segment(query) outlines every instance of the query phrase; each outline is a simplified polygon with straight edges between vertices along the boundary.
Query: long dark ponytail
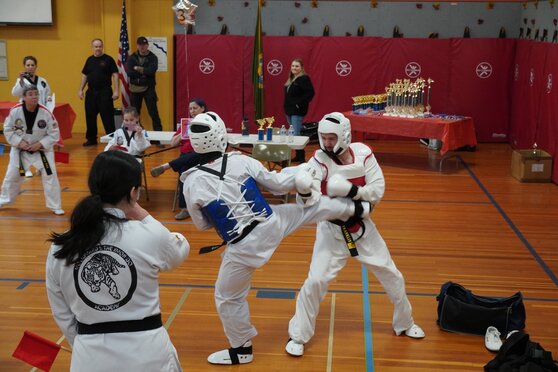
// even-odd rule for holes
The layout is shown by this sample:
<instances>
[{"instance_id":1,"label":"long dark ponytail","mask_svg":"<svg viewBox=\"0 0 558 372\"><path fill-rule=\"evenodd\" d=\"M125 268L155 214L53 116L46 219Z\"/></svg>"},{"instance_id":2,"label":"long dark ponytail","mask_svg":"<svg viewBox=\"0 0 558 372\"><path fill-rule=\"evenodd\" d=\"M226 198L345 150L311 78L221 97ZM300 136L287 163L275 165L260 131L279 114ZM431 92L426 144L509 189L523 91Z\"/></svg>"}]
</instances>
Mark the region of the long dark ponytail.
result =
<instances>
[{"instance_id":1,"label":"long dark ponytail","mask_svg":"<svg viewBox=\"0 0 558 372\"><path fill-rule=\"evenodd\" d=\"M105 212L103 208L106 204L115 205L124 199L129 202L131 197L130 192L132 188L141 186L141 167L136 158L121 151L108 151L99 154L93 163L88 180L88 184L91 194L78 202L73 211L70 220L70 229L63 233L51 233L49 241L62 247L53 254L57 259L65 259L68 265L76 262L82 254L99 243L105 234L107 227L107 223L114 223L119 224L125 220Z\"/></svg>"}]
</instances>

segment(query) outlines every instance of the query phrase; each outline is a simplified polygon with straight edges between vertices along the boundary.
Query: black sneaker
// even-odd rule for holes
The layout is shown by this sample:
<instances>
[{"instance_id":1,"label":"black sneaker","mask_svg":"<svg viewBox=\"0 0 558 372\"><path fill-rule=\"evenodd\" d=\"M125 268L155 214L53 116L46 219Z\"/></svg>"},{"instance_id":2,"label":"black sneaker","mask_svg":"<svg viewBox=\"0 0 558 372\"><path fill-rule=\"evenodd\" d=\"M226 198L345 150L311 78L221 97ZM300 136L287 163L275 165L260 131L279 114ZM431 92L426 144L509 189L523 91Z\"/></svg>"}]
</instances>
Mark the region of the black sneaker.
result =
<instances>
[{"instance_id":1,"label":"black sneaker","mask_svg":"<svg viewBox=\"0 0 558 372\"><path fill-rule=\"evenodd\" d=\"M84 147L95 146L97 145L97 141L95 141L87 140L87 141L83 143L83 145Z\"/></svg>"}]
</instances>

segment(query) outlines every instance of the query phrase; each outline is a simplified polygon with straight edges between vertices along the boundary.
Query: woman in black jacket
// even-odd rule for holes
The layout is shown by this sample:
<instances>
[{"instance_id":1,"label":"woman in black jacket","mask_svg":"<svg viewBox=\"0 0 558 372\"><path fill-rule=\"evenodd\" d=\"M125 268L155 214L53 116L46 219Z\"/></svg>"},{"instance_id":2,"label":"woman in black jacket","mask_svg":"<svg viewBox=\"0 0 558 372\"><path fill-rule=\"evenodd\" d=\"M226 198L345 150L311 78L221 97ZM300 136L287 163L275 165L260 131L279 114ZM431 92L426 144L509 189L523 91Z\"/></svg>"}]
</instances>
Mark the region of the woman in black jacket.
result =
<instances>
[{"instance_id":1,"label":"woman in black jacket","mask_svg":"<svg viewBox=\"0 0 558 372\"><path fill-rule=\"evenodd\" d=\"M305 72L302 59L297 58L292 61L291 66L291 71L288 79L285 84L285 89L284 108L288 123L294 128L295 135L300 135L303 120L308 111L309 104L314 95L314 89L310 78ZM299 162L305 162L305 154L304 150L296 150L296 157L292 161Z\"/></svg>"}]
</instances>

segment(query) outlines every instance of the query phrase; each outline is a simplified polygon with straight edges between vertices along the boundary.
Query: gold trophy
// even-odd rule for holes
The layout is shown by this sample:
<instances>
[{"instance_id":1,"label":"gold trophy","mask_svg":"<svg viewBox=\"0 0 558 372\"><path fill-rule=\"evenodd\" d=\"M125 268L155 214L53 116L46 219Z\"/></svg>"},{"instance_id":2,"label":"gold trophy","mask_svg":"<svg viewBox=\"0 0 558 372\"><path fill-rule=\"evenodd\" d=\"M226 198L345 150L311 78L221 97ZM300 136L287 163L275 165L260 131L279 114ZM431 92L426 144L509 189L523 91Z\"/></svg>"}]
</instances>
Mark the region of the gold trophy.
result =
<instances>
[{"instance_id":1,"label":"gold trophy","mask_svg":"<svg viewBox=\"0 0 558 372\"><path fill-rule=\"evenodd\" d=\"M264 139L264 131L265 131L264 127L266 123L265 117L261 119L258 119L256 120L259 125L258 132L258 139L259 141L263 141Z\"/></svg>"},{"instance_id":2,"label":"gold trophy","mask_svg":"<svg viewBox=\"0 0 558 372\"><path fill-rule=\"evenodd\" d=\"M429 78L427 80L427 97L425 109L426 109L425 115L429 115L431 114L430 110L431 108L429 100L430 99L430 95L431 85L434 81L433 79Z\"/></svg>"},{"instance_id":3,"label":"gold trophy","mask_svg":"<svg viewBox=\"0 0 558 372\"><path fill-rule=\"evenodd\" d=\"M272 126L275 120L274 117L268 117L263 119L266 121L267 121L268 125L266 129L266 140L268 141L272 141L273 132L273 128Z\"/></svg>"}]
</instances>

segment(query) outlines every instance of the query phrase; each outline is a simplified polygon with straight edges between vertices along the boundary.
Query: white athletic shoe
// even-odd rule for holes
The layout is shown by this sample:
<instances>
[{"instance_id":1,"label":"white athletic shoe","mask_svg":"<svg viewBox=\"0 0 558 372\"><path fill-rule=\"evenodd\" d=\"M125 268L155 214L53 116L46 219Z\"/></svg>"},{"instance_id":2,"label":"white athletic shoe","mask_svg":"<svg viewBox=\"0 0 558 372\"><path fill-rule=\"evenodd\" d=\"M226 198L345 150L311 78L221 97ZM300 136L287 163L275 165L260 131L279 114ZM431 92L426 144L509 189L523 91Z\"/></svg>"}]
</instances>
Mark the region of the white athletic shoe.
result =
<instances>
[{"instance_id":1,"label":"white athletic shoe","mask_svg":"<svg viewBox=\"0 0 558 372\"><path fill-rule=\"evenodd\" d=\"M33 173L29 170L28 169L25 173L25 177L33 177Z\"/></svg>"},{"instance_id":2,"label":"white athletic shoe","mask_svg":"<svg viewBox=\"0 0 558 372\"><path fill-rule=\"evenodd\" d=\"M290 338L288 342L286 345L285 349L287 353L293 356L298 357L302 356L304 352L304 344L299 343L291 339Z\"/></svg>"},{"instance_id":3,"label":"white athletic shoe","mask_svg":"<svg viewBox=\"0 0 558 372\"><path fill-rule=\"evenodd\" d=\"M62 209L52 209L52 212L56 215L64 215L65 213L66 212Z\"/></svg>"},{"instance_id":4,"label":"white athletic shoe","mask_svg":"<svg viewBox=\"0 0 558 372\"><path fill-rule=\"evenodd\" d=\"M398 336L402 334L403 334L411 338L417 339L421 339L425 337L425 333L419 325L413 324L410 328L402 332L397 333Z\"/></svg>"},{"instance_id":5,"label":"white athletic shoe","mask_svg":"<svg viewBox=\"0 0 558 372\"><path fill-rule=\"evenodd\" d=\"M207 359L209 363L214 364L226 365L237 364L245 364L253 361L252 342L248 341L241 346L241 347L225 349L211 354Z\"/></svg>"},{"instance_id":6,"label":"white athletic shoe","mask_svg":"<svg viewBox=\"0 0 558 372\"><path fill-rule=\"evenodd\" d=\"M488 350L493 351L498 351L502 345L502 341L500 338L501 335L497 328L493 326L489 326L487 329L485 336L485 346Z\"/></svg>"}]
</instances>

